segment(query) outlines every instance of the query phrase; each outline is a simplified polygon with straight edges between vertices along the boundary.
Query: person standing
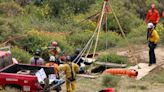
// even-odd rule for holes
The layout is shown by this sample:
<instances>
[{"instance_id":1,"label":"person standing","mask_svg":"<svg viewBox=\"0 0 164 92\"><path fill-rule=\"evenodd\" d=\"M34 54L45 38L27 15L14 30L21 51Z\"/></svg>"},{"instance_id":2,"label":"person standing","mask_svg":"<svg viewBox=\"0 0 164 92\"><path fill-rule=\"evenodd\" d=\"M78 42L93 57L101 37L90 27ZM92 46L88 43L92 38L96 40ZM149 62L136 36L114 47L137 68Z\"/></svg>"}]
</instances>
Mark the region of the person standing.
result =
<instances>
[{"instance_id":1,"label":"person standing","mask_svg":"<svg viewBox=\"0 0 164 92\"><path fill-rule=\"evenodd\" d=\"M56 76L57 78L59 74L58 73L58 67L59 67L57 63L56 64L56 60L54 56L50 56L49 63L46 64L47 67L54 67L54 73Z\"/></svg>"},{"instance_id":2,"label":"person standing","mask_svg":"<svg viewBox=\"0 0 164 92\"><path fill-rule=\"evenodd\" d=\"M156 60L155 51L154 51L156 47L159 40L159 36L157 32L154 28L154 27L153 23L148 23L147 27L148 26L149 35L148 33L148 40L149 54L149 66L153 65L151 64L156 64Z\"/></svg>"},{"instance_id":3,"label":"person standing","mask_svg":"<svg viewBox=\"0 0 164 92\"><path fill-rule=\"evenodd\" d=\"M45 62L44 59L43 59L40 57L41 51L40 49L36 49L35 54L31 59L31 61L30 59L31 65L44 65Z\"/></svg>"},{"instance_id":4,"label":"person standing","mask_svg":"<svg viewBox=\"0 0 164 92\"><path fill-rule=\"evenodd\" d=\"M60 58L63 53L58 45L59 44L55 41L51 42L51 43L49 47L48 46L48 51L50 54L51 55L55 56L56 60L56 62L59 66L61 64L60 59Z\"/></svg>"},{"instance_id":5,"label":"person standing","mask_svg":"<svg viewBox=\"0 0 164 92\"><path fill-rule=\"evenodd\" d=\"M56 58L54 56L50 56L49 61L50 62L45 65L48 67L53 67L54 69L54 74L49 75L49 78L50 76L53 80L54 78L54 80L53 84L57 84L59 80L59 72L58 71L59 67L57 63L56 65ZM57 91L55 92L60 92L61 88L61 86L59 86L53 89Z\"/></svg>"},{"instance_id":6,"label":"person standing","mask_svg":"<svg viewBox=\"0 0 164 92\"><path fill-rule=\"evenodd\" d=\"M66 80L65 78L67 92L76 92L76 73L79 72L79 66L76 64L71 62L70 60L70 56L68 56L64 59L62 60L65 61L65 64L59 66L59 71L64 71L66 76Z\"/></svg>"},{"instance_id":7,"label":"person standing","mask_svg":"<svg viewBox=\"0 0 164 92\"><path fill-rule=\"evenodd\" d=\"M146 16L146 24L150 23L154 23L153 24L155 28L158 23L160 18L160 16L158 10L155 9L155 4L153 4L152 3L151 8L148 12Z\"/></svg>"},{"instance_id":8,"label":"person standing","mask_svg":"<svg viewBox=\"0 0 164 92\"><path fill-rule=\"evenodd\" d=\"M155 29L158 22L159 22L160 16L158 10L155 9L155 4L153 4L152 3L151 8L148 12L146 16L146 24L151 23L153 23ZM148 34L150 34L148 29L147 32L147 41L148 39Z\"/></svg>"}]
</instances>

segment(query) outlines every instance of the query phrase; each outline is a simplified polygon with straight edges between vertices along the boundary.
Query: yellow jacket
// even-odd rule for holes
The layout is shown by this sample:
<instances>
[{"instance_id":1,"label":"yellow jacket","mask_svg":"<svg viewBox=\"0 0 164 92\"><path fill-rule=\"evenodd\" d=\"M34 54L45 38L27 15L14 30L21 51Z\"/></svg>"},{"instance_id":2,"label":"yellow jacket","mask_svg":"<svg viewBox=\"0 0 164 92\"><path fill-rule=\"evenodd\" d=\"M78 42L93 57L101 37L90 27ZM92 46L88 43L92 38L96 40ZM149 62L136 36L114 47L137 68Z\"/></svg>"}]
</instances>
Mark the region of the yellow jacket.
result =
<instances>
[{"instance_id":1,"label":"yellow jacket","mask_svg":"<svg viewBox=\"0 0 164 92\"><path fill-rule=\"evenodd\" d=\"M72 70L76 77L76 72L79 72L79 66L77 64L73 63L67 63L65 64L64 64L60 66L59 67L59 71L64 71L66 75L67 80L68 78L72 77L71 70L71 68L69 64L72 64Z\"/></svg>"},{"instance_id":2,"label":"yellow jacket","mask_svg":"<svg viewBox=\"0 0 164 92\"><path fill-rule=\"evenodd\" d=\"M159 36L156 30L153 30L149 38L150 43L151 42L154 42L156 44L159 40Z\"/></svg>"}]
</instances>

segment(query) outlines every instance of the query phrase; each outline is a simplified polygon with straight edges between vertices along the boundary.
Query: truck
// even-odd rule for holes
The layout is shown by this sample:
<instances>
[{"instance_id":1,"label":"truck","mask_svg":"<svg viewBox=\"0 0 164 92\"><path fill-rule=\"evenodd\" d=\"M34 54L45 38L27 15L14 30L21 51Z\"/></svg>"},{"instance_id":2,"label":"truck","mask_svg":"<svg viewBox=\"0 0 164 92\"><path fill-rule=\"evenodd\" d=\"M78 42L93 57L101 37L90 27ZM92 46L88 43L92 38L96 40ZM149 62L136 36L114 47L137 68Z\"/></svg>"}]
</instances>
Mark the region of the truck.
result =
<instances>
[{"instance_id":1,"label":"truck","mask_svg":"<svg viewBox=\"0 0 164 92\"><path fill-rule=\"evenodd\" d=\"M12 64L0 70L0 85L3 89L4 88L7 86L18 89L19 90L22 92L44 92L44 89L45 85L44 81L40 82L38 80L42 79L37 76L37 72L41 70L42 69L44 71L41 75L40 73L40 77L46 76L48 79L48 76L54 74L54 69L53 67L37 66L22 64ZM49 88L53 87L57 87L63 84L64 82L64 80L58 80L56 84L53 84L54 82L49 83ZM45 72L45 76L44 74Z\"/></svg>"}]
</instances>

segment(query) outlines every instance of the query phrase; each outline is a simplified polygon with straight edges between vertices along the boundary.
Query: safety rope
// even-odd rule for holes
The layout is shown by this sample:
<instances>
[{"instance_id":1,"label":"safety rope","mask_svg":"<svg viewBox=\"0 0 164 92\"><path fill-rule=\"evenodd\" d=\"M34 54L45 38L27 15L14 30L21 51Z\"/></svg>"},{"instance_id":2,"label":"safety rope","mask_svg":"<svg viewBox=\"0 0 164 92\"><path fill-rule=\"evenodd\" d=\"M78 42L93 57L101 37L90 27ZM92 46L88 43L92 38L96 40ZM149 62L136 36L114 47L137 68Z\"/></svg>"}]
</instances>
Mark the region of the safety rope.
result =
<instances>
[{"instance_id":1,"label":"safety rope","mask_svg":"<svg viewBox=\"0 0 164 92\"><path fill-rule=\"evenodd\" d=\"M97 47L98 41L101 28L101 27L103 16L105 12L105 7L107 2L105 0L104 2L102 11L101 16L98 27L98 31L96 39L96 41L93 53L93 57L92 58L96 57L95 56L95 54Z\"/></svg>"},{"instance_id":2,"label":"safety rope","mask_svg":"<svg viewBox=\"0 0 164 92\"><path fill-rule=\"evenodd\" d=\"M106 40L105 43L106 41L105 46L107 50L108 47L107 36L109 35L107 34L108 28L107 24L108 16L108 12L106 10L105 17L105 23L106 21L105 26L106 35L105 40ZM107 57L105 62L107 63L108 62ZM105 69L107 69L107 66L105 66Z\"/></svg>"},{"instance_id":3,"label":"safety rope","mask_svg":"<svg viewBox=\"0 0 164 92\"><path fill-rule=\"evenodd\" d=\"M94 31L93 35L91 37L88 41L87 43L81 51L76 58L72 61L74 63L77 59L79 60L75 63L78 63L80 59L83 55L86 50L86 49L89 45L93 39L96 34L96 32L98 28L98 26L97 26ZM61 75L65 74L64 73L64 71L59 74ZM99 25L99 24L98 23L98 25ZM64 79L64 76L63 77Z\"/></svg>"},{"instance_id":4,"label":"safety rope","mask_svg":"<svg viewBox=\"0 0 164 92\"><path fill-rule=\"evenodd\" d=\"M106 1L104 1L102 12L99 23L98 23L96 28L95 29L93 34L85 46L75 59L73 61L74 63L77 59L79 60L75 63L78 63L80 59L83 55L87 48L88 48L89 44L91 45L93 44L90 44L93 40L96 34L97 30L98 30L98 31L97 35L99 35L101 26L102 21L104 13L105 5L106 5ZM96 49L97 48L98 38L100 36L97 36L96 41L96 42L94 50L93 57L91 58L94 58ZM65 74L64 73L64 71L59 74L61 75ZM60 79L62 79L66 76L64 76Z\"/></svg>"},{"instance_id":5,"label":"safety rope","mask_svg":"<svg viewBox=\"0 0 164 92\"><path fill-rule=\"evenodd\" d=\"M87 57L88 56L90 51L91 51L91 48L93 44L93 40L92 40L89 48L85 56L85 61Z\"/></svg>"},{"instance_id":6,"label":"safety rope","mask_svg":"<svg viewBox=\"0 0 164 92\"><path fill-rule=\"evenodd\" d=\"M125 40L128 46L129 52L131 52L132 57L135 61L136 65L138 65L138 68L140 68L138 64L138 62L135 56L134 55L134 51L133 51L129 42L125 35L125 34L121 26L119 21L113 8L111 4L109 2L109 5L114 16L118 25L121 32L123 36L123 37Z\"/></svg>"}]
</instances>

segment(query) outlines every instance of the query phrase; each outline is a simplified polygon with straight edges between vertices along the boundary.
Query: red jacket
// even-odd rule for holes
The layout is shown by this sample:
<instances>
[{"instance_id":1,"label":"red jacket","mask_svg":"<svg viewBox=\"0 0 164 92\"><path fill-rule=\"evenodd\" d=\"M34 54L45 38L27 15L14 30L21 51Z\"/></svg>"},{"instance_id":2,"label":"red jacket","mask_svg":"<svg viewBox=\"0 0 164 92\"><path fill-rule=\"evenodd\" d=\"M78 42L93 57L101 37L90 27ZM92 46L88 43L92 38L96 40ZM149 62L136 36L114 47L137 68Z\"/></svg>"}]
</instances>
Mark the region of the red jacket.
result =
<instances>
[{"instance_id":1,"label":"red jacket","mask_svg":"<svg viewBox=\"0 0 164 92\"><path fill-rule=\"evenodd\" d=\"M149 10L146 16L146 22L147 24L150 20L153 24L157 24L159 21L160 17L159 12L155 9L153 13L152 10Z\"/></svg>"}]
</instances>

